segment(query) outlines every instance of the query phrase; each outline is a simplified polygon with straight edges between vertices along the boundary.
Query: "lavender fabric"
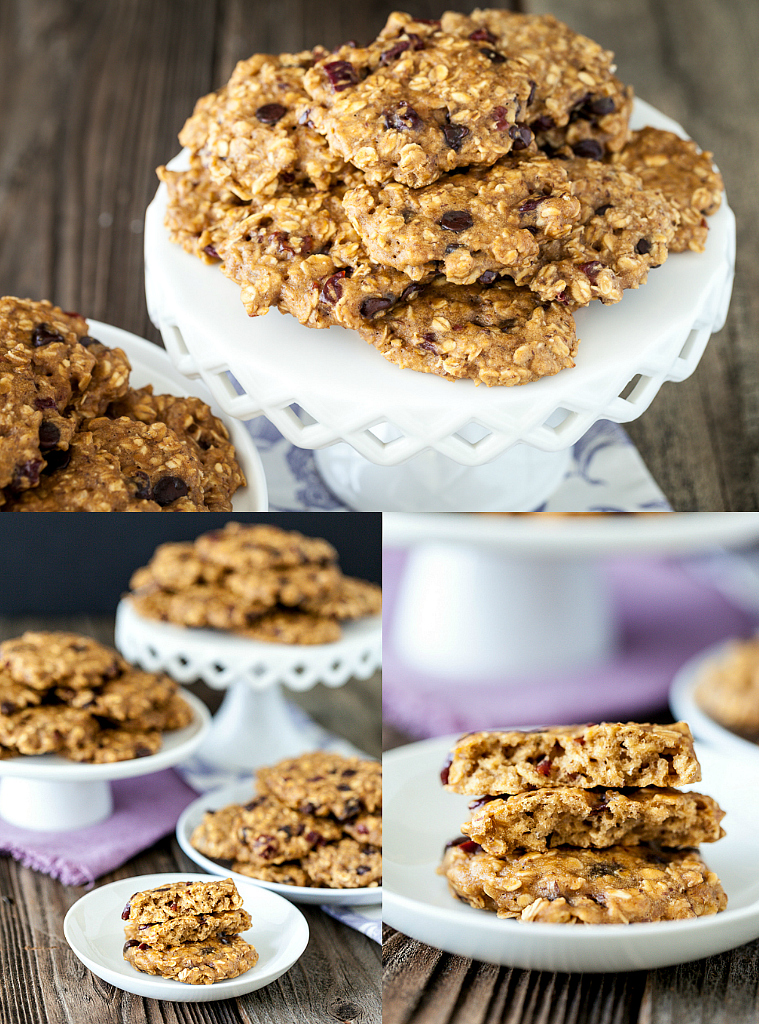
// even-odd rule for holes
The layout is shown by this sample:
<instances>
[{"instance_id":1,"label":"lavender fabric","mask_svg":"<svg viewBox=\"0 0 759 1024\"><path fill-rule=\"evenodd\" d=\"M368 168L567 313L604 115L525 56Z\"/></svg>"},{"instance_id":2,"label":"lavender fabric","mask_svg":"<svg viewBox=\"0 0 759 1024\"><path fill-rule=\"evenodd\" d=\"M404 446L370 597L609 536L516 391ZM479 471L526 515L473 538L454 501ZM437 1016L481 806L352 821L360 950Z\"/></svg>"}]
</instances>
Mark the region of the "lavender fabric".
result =
<instances>
[{"instance_id":1,"label":"lavender fabric","mask_svg":"<svg viewBox=\"0 0 759 1024\"><path fill-rule=\"evenodd\" d=\"M174 829L179 815L197 795L171 768L151 775L112 782L114 814L105 821L73 832L40 832L19 828L0 819L0 852L9 854L24 865L59 879L66 885L83 885L118 867Z\"/></svg>"},{"instance_id":2,"label":"lavender fabric","mask_svg":"<svg viewBox=\"0 0 759 1024\"><path fill-rule=\"evenodd\" d=\"M409 734L420 738L505 725L558 724L573 721L641 719L648 713L665 708L673 676L688 659L715 642L733 636L748 636L758 627L759 615L735 608L705 580L688 571L687 565L669 561L630 558L607 561L604 567L621 631L621 643L613 661L580 673L505 680L496 678L482 681L440 679L407 667L399 658L392 645L394 607L405 560L404 552L386 550L383 557L383 580L385 625L383 649L383 713L386 720Z\"/></svg>"}]
</instances>

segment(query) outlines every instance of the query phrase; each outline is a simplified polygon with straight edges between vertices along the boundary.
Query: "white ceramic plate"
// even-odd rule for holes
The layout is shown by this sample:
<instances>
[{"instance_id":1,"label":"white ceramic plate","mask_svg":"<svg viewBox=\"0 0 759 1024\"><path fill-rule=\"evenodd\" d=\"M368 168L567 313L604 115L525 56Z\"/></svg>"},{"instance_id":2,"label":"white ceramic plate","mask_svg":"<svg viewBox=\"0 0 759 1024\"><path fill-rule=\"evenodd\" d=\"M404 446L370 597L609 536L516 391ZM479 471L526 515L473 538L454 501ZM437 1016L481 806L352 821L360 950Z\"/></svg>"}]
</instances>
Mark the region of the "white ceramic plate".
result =
<instances>
[{"instance_id":1,"label":"white ceramic plate","mask_svg":"<svg viewBox=\"0 0 759 1024\"><path fill-rule=\"evenodd\" d=\"M697 747L704 780L693 787L716 798L727 814L724 823L728 837L715 844L705 844L701 850L709 866L718 874L729 897L728 909L721 914L690 920L630 925L568 926L503 920L459 902L450 896L445 879L435 873L446 841L459 834L471 798L445 792L438 774L455 737L442 737L400 748L384 755L385 854L383 918L386 923L420 941L465 957L527 969L568 972L613 972L648 969L689 961L728 950L759 936L759 872L755 863L759 840L759 761L720 753L711 747Z\"/></svg>"},{"instance_id":2,"label":"white ceramic plate","mask_svg":"<svg viewBox=\"0 0 759 1024\"><path fill-rule=\"evenodd\" d=\"M590 555L628 551L677 553L721 546L738 546L759 538L759 512L731 513L668 513L639 516L578 517L544 516L477 515L469 513L404 513L390 512L383 515L383 540L386 545L403 547L422 542L449 542L474 544L513 554Z\"/></svg>"},{"instance_id":3,"label":"white ceramic plate","mask_svg":"<svg viewBox=\"0 0 759 1024\"><path fill-rule=\"evenodd\" d=\"M203 741L210 727L211 717L206 705L190 692L182 689L182 695L194 712L193 721L183 729L164 733L161 749L155 754L145 757L103 764L76 763L57 754L31 755L21 755L5 760L0 760L0 777L13 776L37 781L72 782L97 782L152 774L189 758Z\"/></svg>"},{"instance_id":4,"label":"white ceramic plate","mask_svg":"<svg viewBox=\"0 0 759 1024\"><path fill-rule=\"evenodd\" d=\"M199 397L211 407L214 414L224 421L236 450L237 457L247 479L247 486L239 489L232 498L233 509L237 512L268 511L268 496L263 466L251 436L243 423L224 414L200 380L190 381L176 370L165 350L133 334L97 321L88 320L91 335L110 347L121 347L129 358L132 368L130 384L137 389L152 383L155 393Z\"/></svg>"},{"instance_id":5,"label":"white ceramic plate","mask_svg":"<svg viewBox=\"0 0 759 1024\"><path fill-rule=\"evenodd\" d=\"M673 682L669 697L670 708L675 718L688 722L694 736L718 748L725 753L753 759L759 764L759 745L734 733L711 718L696 702L695 693L700 674L707 662L721 660L732 641L724 641L707 649L691 659L680 669Z\"/></svg>"},{"instance_id":6,"label":"white ceramic plate","mask_svg":"<svg viewBox=\"0 0 759 1024\"><path fill-rule=\"evenodd\" d=\"M120 879L87 893L70 908L64 920L64 934L76 956L97 976L116 987L143 997L172 1001L191 1002L212 1001L237 997L266 986L289 970L305 950L309 935L308 925L300 911L287 901L258 887L236 880L246 910L251 914L253 925L243 936L259 952L259 960L253 968L237 978L224 980L211 985L191 985L139 972L123 959L124 930L120 912L134 892L180 881L210 881L207 875L197 874L160 873Z\"/></svg>"},{"instance_id":7,"label":"white ceramic plate","mask_svg":"<svg viewBox=\"0 0 759 1024\"><path fill-rule=\"evenodd\" d=\"M253 879L224 868L195 849L190 843L190 836L202 819L205 811L218 809L233 803L246 803L253 797L253 780L205 793L185 809L178 821L176 832L177 839L182 849L188 857L211 874L224 877L232 877L238 885L242 882L264 888L296 902L324 905L357 905L376 904L382 902L383 892L382 887L343 889L316 888L286 885Z\"/></svg>"}]
</instances>

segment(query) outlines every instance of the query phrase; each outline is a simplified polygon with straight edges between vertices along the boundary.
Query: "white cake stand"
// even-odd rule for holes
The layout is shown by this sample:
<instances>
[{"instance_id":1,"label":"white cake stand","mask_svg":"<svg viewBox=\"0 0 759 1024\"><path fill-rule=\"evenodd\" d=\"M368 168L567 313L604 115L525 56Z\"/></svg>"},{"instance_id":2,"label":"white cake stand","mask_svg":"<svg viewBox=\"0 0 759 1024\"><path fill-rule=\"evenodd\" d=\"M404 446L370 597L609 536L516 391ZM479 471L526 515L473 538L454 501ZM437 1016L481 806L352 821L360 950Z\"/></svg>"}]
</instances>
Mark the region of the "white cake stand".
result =
<instances>
[{"instance_id":1,"label":"white cake stand","mask_svg":"<svg viewBox=\"0 0 759 1024\"><path fill-rule=\"evenodd\" d=\"M110 783L114 780L149 775L179 763L193 755L210 729L211 717L205 705L191 693L183 690L182 695L194 711L193 721L183 729L163 734L162 748L154 755L106 764L76 763L58 755L20 756L0 761L0 817L18 827L40 831L71 831L92 825L109 817L114 807Z\"/></svg>"},{"instance_id":2,"label":"white cake stand","mask_svg":"<svg viewBox=\"0 0 759 1024\"><path fill-rule=\"evenodd\" d=\"M191 629L148 619L138 615L128 597L120 602L116 614L115 644L126 659L150 671L163 670L182 683L202 679L209 687L228 691L213 721L213 728L198 754L207 763L234 770L248 770L311 750L317 743L307 725L295 721L282 691L282 683L295 691L306 691L319 682L331 687L341 686L353 677L368 678L381 664L381 616L375 616L343 624L343 638L331 644L303 645L265 643L207 629Z\"/></svg>"},{"instance_id":3,"label":"white cake stand","mask_svg":"<svg viewBox=\"0 0 759 1024\"><path fill-rule=\"evenodd\" d=\"M672 555L702 552L721 546L738 546L759 539L759 512L738 513L677 513L646 516L581 518L389 513L383 517L383 538L385 545L411 549L394 607L392 631L393 646L403 663L442 678L504 678L597 665L612 654L616 643L616 628L598 564L598 557L627 553Z\"/></svg>"},{"instance_id":4,"label":"white cake stand","mask_svg":"<svg viewBox=\"0 0 759 1024\"><path fill-rule=\"evenodd\" d=\"M236 450L237 459L245 474L248 485L239 489L232 498L233 509L237 512L268 511L268 499L266 481L260 457L249 432L235 417L225 414L201 382L197 382L189 389L187 379L176 370L166 352L158 346L124 330L93 320L88 320L91 335L110 347L119 347L124 350L132 366L130 384L137 389L151 383L156 394L170 394L183 397L190 395L198 397L211 406L213 412L224 421Z\"/></svg>"},{"instance_id":5,"label":"white cake stand","mask_svg":"<svg viewBox=\"0 0 759 1024\"><path fill-rule=\"evenodd\" d=\"M646 410L665 380L682 381L694 371L710 335L724 324L732 286L735 246L735 218L725 203L712 219L705 253L674 254L640 291L627 293L621 303L604 309L598 302L576 314L580 347L576 368L522 387L488 389L468 381L451 382L392 366L353 332L337 328L316 332L275 311L264 317L247 318L236 284L170 242L163 224L167 192L162 184L146 215L145 240L147 307L177 368L187 376L201 376L222 408L243 420L264 414L294 445L318 450L317 467L334 493L354 509L400 511L531 510L553 492L567 468L570 447L600 418L626 423ZM680 126L642 101L636 101L633 126L653 125L685 135ZM181 167L188 156L182 153L170 166Z\"/></svg>"}]
</instances>

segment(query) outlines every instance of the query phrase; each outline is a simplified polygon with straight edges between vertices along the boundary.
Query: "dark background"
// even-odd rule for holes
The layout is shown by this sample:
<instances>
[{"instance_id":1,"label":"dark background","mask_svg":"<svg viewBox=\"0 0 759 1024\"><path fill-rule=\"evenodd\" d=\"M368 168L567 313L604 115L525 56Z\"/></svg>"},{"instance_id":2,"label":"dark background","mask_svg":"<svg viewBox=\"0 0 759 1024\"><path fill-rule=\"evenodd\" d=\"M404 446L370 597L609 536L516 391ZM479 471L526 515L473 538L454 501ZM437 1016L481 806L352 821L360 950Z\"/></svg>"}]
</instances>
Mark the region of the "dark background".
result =
<instances>
[{"instance_id":1,"label":"dark background","mask_svg":"<svg viewBox=\"0 0 759 1024\"><path fill-rule=\"evenodd\" d=\"M121 594L127 589L131 572L148 561L157 544L169 541L190 540L233 519L249 523L264 522L326 538L338 549L343 572L381 583L381 513L305 512L301 513L229 513L74 515L41 512L33 516L5 516L0 519L0 614L113 614Z\"/></svg>"}]
</instances>

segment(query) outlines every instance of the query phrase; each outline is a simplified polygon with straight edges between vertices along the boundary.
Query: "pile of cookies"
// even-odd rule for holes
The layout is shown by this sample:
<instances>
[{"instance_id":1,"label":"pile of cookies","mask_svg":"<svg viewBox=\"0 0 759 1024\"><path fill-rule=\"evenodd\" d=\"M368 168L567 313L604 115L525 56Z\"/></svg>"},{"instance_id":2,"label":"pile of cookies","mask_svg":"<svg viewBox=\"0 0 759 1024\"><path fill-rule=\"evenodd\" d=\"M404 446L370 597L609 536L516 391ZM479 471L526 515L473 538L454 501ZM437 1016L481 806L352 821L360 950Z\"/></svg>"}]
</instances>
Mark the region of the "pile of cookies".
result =
<instances>
[{"instance_id":1,"label":"pile of cookies","mask_svg":"<svg viewBox=\"0 0 759 1024\"><path fill-rule=\"evenodd\" d=\"M7 511L230 511L232 494L246 482L224 425L200 399L153 394L151 385L137 390L129 385L131 366L123 350L105 346L89 335L87 321L79 314L65 312L50 303L7 297L0 299L0 505Z\"/></svg>"},{"instance_id":2,"label":"pile of cookies","mask_svg":"<svg viewBox=\"0 0 759 1024\"><path fill-rule=\"evenodd\" d=\"M157 172L168 188L167 228L172 239L237 282L248 315L262 315L275 306L312 328L340 325L354 330L398 366L493 386L523 384L572 366L578 344L572 312L594 301L618 303L625 289L639 287L670 252L704 249L707 217L721 204L722 182L708 154L672 133L652 128L629 130L633 91L614 76L613 54L548 15L525 15L503 10L475 10L469 15L448 12L432 22L393 12L374 42L274 56L258 54L238 64L226 86L199 100L179 139L189 152L189 169Z\"/></svg>"},{"instance_id":3,"label":"pile of cookies","mask_svg":"<svg viewBox=\"0 0 759 1024\"><path fill-rule=\"evenodd\" d=\"M725 814L711 797L673 788L702 778L689 730L685 722L666 726L632 723L604 723L597 725L547 729L535 732L482 732L465 735L454 748L440 778L449 791L480 797L470 806L472 818L462 826L463 836L447 845L441 869L454 896L476 908L495 911L499 917L552 923L621 924L688 918L718 913L728 902L718 877L706 867L696 847L702 842L713 842L725 835L719 823Z\"/></svg>"},{"instance_id":4,"label":"pile of cookies","mask_svg":"<svg viewBox=\"0 0 759 1024\"><path fill-rule=\"evenodd\" d=\"M166 675L143 672L127 664L118 652L86 636L63 632L28 632L0 644L0 757L54 753L78 762L107 763L152 755L161 749L163 732L181 729L191 722L194 714L179 692L177 684Z\"/></svg>"},{"instance_id":5,"label":"pile of cookies","mask_svg":"<svg viewBox=\"0 0 759 1024\"><path fill-rule=\"evenodd\" d=\"M300 886L336 888L378 887L382 876L382 788L380 763L328 752L312 752L256 771L256 793L250 802L207 812L191 837L191 844L200 852L240 874L270 882Z\"/></svg>"},{"instance_id":6,"label":"pile of cookies","mask_svg":"<svg viewBox=\"0 0 759 1024\"><path fill-rule=\"evenodd\" d=\"M759 640L733 641L720 657L710 661L701 671L695 693L696 702L707 714L726 728L752 741L759 741Z\"/></svg>"},{"instance_id":7,"label":"pile of cookies","mask_svg":"<svg viewBox=\"0 0 759 1024\"><path fill-rule=\"evenodd\" d=\"M189 627L206 627L230 631L259 641L298 644L321 644L338 640L341 634L340 621L378 614L381 609L381 589L374 584L343 575L337 563L337 551L326 541L264 524L249 526L231 521L225 527L199 536L194 542L164 544L158 548L147 566L138 569L131 578L132 602L140 615Z\"/></svg>"},{"instance_id":8,"label":"pile of cookies","mask_svg":"<svg viewBox=\"0 0 759 1024\"><path fill-rule=\"evenodd\" d=\"M127 940L123 948L123 958L139 971L189 984L210 984L244 974L258 962L258 952L239 933L250 929L251 919L233 881L228 879L205 882L182 882L169 884L134 894L122 912Z\"/></svg>"}]
</instances>

